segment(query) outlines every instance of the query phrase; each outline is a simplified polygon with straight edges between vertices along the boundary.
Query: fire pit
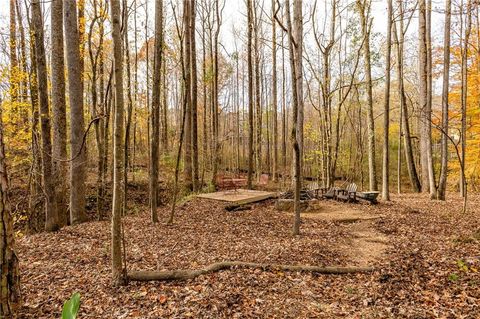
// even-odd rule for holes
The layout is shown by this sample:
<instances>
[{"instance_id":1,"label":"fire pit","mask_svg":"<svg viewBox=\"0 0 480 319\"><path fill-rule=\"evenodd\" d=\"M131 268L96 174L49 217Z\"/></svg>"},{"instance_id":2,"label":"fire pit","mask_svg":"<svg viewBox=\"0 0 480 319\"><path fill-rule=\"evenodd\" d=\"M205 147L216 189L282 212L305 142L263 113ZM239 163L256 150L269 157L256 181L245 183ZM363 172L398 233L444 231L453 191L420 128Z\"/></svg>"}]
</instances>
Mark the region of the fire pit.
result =
<instances>
[{"instance_id":1,"label":"fire pit","mask_svg":"<svg viewBox=\"0 0 480 319\"><path fill-rule=\"evenodd\" d=\"M294 192L290 190L280 194L278 199L275 205L276 209L282 211L292 211L294 208ZM306 210L309 206L310 202L315 199L314 192L310 190L301 190L300 195L300 210L302 211Z\"/></svg>"}]
</instances>

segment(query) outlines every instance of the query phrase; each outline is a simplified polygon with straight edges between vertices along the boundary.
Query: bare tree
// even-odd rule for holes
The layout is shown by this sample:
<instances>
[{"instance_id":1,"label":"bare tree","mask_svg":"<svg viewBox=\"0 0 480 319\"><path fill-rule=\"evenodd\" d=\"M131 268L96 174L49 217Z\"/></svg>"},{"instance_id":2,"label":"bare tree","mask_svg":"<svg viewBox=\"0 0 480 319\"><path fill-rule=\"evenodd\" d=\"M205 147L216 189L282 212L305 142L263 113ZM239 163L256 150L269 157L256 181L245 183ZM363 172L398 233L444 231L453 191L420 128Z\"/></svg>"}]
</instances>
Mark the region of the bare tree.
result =
<instances>
[{"instance_id":1,"label":"bare tree","mask_svg":"<svg viewBox=\"0 0 480 319\"><path fill-rule=\"evenodd\" d=\"M34 38L35 30L31 19L28 19L30 40L29 43L29 48L31 60L31 70L29 73L29 84L31 108L31 115L32 119L31 124L31 137L32 157L31 180L29 202L29 212L30 216L29 221L29 230L37 232L45 227L44 198L42 188L42 176L41 172L42 168L39 140L40 140L38 127L39 119L39 105L38 88L36 54L35 42ZM26 14L27 18L30 15Z\"/></svg>"},{"instance_id":2,"label":"bare tree","mask_svg":"<svg viewBox=\"0 0 480 319\"><path fill-rule=\"evenodd\" d=\"M13 219L10 210L10 204L8 200L8 187L9 185L5 160L5 152L3 140L3 125L1 113L2 107L2 102L0 99L0 270L0 318L15 318L16 312L20 305L21 299L20 288L19 265L17 255L15 251L15 239L13 225Z\"/></svg>"},{"instance_id":3,"label":"bare tree","mask_svg":"<svg viewBox=\"0 0 480 319\"><path fill-rule=\"evenodd\" d=\"M420 133L420 156L422 179L422 190L426 192L430 190L431 198L436 197L436 190L434 173L433 168L432 150L431 143L431 105L429 96L428 69L429 52L428 47L428 32L429 30L427 20L427 8L425 0L419 0L419 36L418 40L419 50L419 64L418 62L419 85Z\"/></svg>"},{"instance_id":4,"label":"bare tree","mask_svg":"<svg viewBox=\"0 0 480 319\"><path fill-rule=\"evenodd\" d=\"M47 74L46 59L44 43L44 38L43 21L40 0L32 1L31 7L32 15L32 21L34 29L34 37L36 53L36 60L38 83L37 87L39 100L42 147L42 168L44 193L46 201L45 208L45 230L52 231L59 229L58 217L56 203L54 178L52 164L51 128L50 124L49 103L47 83Z\"/></svg>"},{"instance_id":5,"label":"bare tree","mask_svg":"<svg viewBox=\"0 0 480 319\"><path fill-rule=\"evenodd\" d=\"M263 140L262 135L262 107L260 85L261 87L261 74L260 65L261 61L260 50L260 29L262 24L261 19L263 8L258 8L254 3L253 8L253 28L254 36L253 41L254 63L254 93L255 99L256 121L256 145L255 149L256 163L256 171L257 179L258 181L262 172L263 165L262 160L262 144Z\"/></svg>"},{"instance_id":6,"label":"bare tree","mask_svg":"<svg viewBox=\"0 0 480 319\"><path fill-rule=\"evenodd\" d=\"M466 144L467 122L466 124L467 116L467 107L468 85L468 50L470 38L472 21L472 4L471 0L468 0L466 6L466 13L467 13L465 29L463 36L463 45L461 53L461 135L460 133L461 141L461 159L463 171L465 171ZM467 181L464 172L460 176L460 194L466 198L467 194ZM463 29L463 22L461 22L462 26ZM463 5L461 9L463 12Z\"/></svg>"},{"instance_id":7,"label":"bare tree","mask_svg":"<svg viewBox=\"0 0 480 319\"><path fill-rule=\"evenodd\" d=\"M389 141L390 102L390 98L391 56L391 49L392 17L392 0L388 0L387 27L386 53L385 64L385 75L386 73L385 82L384 111L384 138L383 153L382 196L383 200L390 201L389 186L389 162L390 164Z\"/></svg>"},{"instance_id":8,"label":"bare tree","mask_svg":"<svg viewBox=\"0 0 480 319\"><path fill-rule=\"evenodd\" d=\"M10 0L10 17L9 32L10 30L9 39L9 43L10 73L9 77L10 91L11 102L14 103L18 102L19 92L19 80L18 82L19 74L19 68L17 54L16 18L16 0Z\"/></svg>"},{"instance_id":9,"label":"bare tree","mask_svg":"<svg viewBox=\"0 0 480 319\"><path fill-rule=\"evenodd\" d=\"M64 45L63 26L63 0L53 0L51 4L51 25L52 47L51 72L52 74L52 101L53 123L53 169L55 178L56 190L57 209L60 226L66 225L68 221L67 200L67 163L65 159L67 158L67 138L66 115L65 82Z\"/></svg>"},{"instance_id":10,"label":"bare tree","mask_svg":"<svg viewBox=\"0 0 480 319\"><path fill-rule=\"evenodd\" d=\"M183 89L186 93L184 95L186 99L186 120L185 131L184 170L184 178L186 187L189 191L193 189L192 152L192 94L191 86L192 82L191 77L191 48L192 50L190 33L191 22L191 9L192 1L188 0L183 0L183 33L184 31L183 40L184 42L183 47L184 53L183 53L185 72L185 80L183 83Z\"/></svg>"},{"instance_id":11,"label":"bare tree","mask_svg":"<svg viewBox=\"0 0 480 319\"><path fill-rule=\"evenodd\" d=\"M196 0L191 0L190 8L190 21L188 31L189 29L190 45L190 58L189 62L191 86L191 131L192 135L191 139L192 143L192 182L193 190L197 191L199 187L199 175L198 152L198 130L197 107L197 102L198 98L197 91L197 74L196 51L196 43L195 39L196 29Z\"/></svg>"},{"instance_id":12,"label":"bare tree","mask_svg":"<svg viewBox=\"0 0 480 319\"><path fill-rule=\"evenodd\" d=\"M112 220L112 235L111 239L112 249L111 253L112 259L112 276L113 284L117 286L125 282L125 274L122 268L122 251L121 247L122 241L122 227L121 223L122 213L123 185L124 153L124 114L123 69L123 59L121 29L120 24L121 17L120 0L111 0L112 33L113 40L115 91L115 107L114 120L113 149L113 164L114 168L113 181Z\"/></svg>"},{"instance_id":13,"label":"bare tree","mask_svg":"<svg viewBox=\"0 0 480 319\"><path fill-rule=\"evenodd\" d=\"M157 206L158 190L159 149L159 137L160 115L160 90L162 57L163 35L163 0L156 0L155 5L155 37L154 60L154 69L152 95L151 118L151 125L152 131L150 139L150 210L152 222L158 222Z\"/></svg>"},{"instance_id":14,"label":"bare tree","mask_svg":"<svg viewBox=\"0 0 480 319\"><path fill-rule=\"evenodd\" d=\"M253 49L252 44L253 22L253 7L252 0L247 0L247 15L248 19L247 42L247 54L248 76L248 123L249 127L248 140L248 165L247 186L250 190L252 187L253 172L254 160L253 142L254 136L253 125L253 112L254 104L253 100L254 96L253 87L253 70L252 53Z\"/></svg>"},{"instance_id":15,"label":"bare tree","mask_svg":"<svg viewBox=\"0 0 480 319\"><path fill-rule=\"evenodd\" d=\"M292 80L291 84L292 88L292 116L291 141L294 154L293 168L294 176L294 212L293 235L300 235L300 225L301 221L300 212L300 194L302 173L301 168L301 157L300 140L302 137L297 134L301 125L299 121L299 92L303 85L298 83L303 80L297 69L303 67L301 51L297 46L301 46L303 22L302 13L302 1L299 0L294 3L294 16L295 22L293 26L290 11L290 0L285 0L285 14L287 22L287 27L281 25L282 29L286 32L288 39L289 56L291 76ZM277 16L275 16L276 20L281 24ZM295 32L292 31L295 24ZM296 61L300 58L300 62Z\"/></svg>"},{"instance_id":16,"label":"bare tree","mask_svg":"<svg viewBox=\"0 0 480 319\"><path fill-rule=\"evenodd\" d=\"M369 173L369 187L371 191L376 191L378 187L376 171L376 167L375 136L374 120L373 107L373 101L371 65L370 40L371 24L372 24L370 15L371 9L371 5L370 0L357 0L357 6L360 17L362 34L365 40L363 47L363 55L364 61L367 91L367 104L368 118L367 122L368 130L368 151Z\"/></svg>"},{"instance_id":17,"label":"bare tree","mask_svg":"<svg viewBox=\"0 0 480 319\"><path fill-rule=\"evenodd\" d=\"M450 66L450 44L451 22L451 0L445 0L445 14L444 37L443 75L442 100L442 130L447 133L449 129L449 114L448 116L449 108L449 88ZM441 167L438 187L437 194L437 198L441 200L445 200L445 195L447 182L448 156L448 139L446 134L442 134L441 139Z\"/></svg>"},{"instance_id":18,"label":"bare tree","mask_svg":"<svg viewBox=\"0 0 480 319\"><path fill-rule=\"evenodd\" d=\"M86 220L85 205L86 159L86 151L84 145L84 137L85 133L84 120L83 93L82 70L82 65L80 51L79 30L77 24L77 5L75 0L66 0L64 3L64 19L65 33L69 35L66 38L68 77L68 87L70 107L70 145L72 157L70 173L70 220L72 224L80 223Z\"/></svg>"},{"instance_id":19,"label":"bare tree","mask_svg":"<svg viewBox=\"0 0 480 319\"><path fill-rule=\"evenodd\" d=\"M400 97L401 119L401 128L403 132L403 137L406 161L409 176L411 185L414 192L419 192L421 189L421 185L418 176L414 159L409 122L409 118L405 92L404 82L403 75L404 77L403 64L404 40L405 31L404 28L404 15L403 0L398 0L399 16L398 15L399 26L397 29L397 23L393 23L395 41L397 54L397 78L398 90Z\"/></svg>"},{"instance_id":20,"label":"bare tree","mask_svg":"<svg viewBox=\"0 0 480 319\"><path fill-rule=\"evenodd\" d=\"M273 181L277 181L278 169L278 107L277 84L277 43L276 22L274 17L276 9L275 0L272 0L272 17L271 21L272 25L272 97L273 119Z\"/></svg>"}]
</instances>

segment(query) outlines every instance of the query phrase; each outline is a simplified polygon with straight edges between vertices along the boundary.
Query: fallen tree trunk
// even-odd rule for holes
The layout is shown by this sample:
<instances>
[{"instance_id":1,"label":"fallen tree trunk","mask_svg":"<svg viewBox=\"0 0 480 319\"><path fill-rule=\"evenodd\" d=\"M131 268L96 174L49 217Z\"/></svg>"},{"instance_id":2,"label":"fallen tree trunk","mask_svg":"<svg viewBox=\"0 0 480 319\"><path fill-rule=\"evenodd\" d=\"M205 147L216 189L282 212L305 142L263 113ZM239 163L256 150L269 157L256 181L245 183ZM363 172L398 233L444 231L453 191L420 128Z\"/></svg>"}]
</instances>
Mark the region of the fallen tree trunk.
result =
<instances>
[{"instance_id":1,"label":"fallen tree trunk","mask_svg":"<svg viewBox=\"0 0 480 319\"><path fill-rule=\"evenodd\" d=\"M253 268L267 270L266 269L287 271L310 272L322 274L345 274L370 272L375 269L372 267L321 267L315 266L293 265L271 264L247 262L235 261L228 261L224 262L219 262L211 264L203 268L195 270L178 270L156 271L132 271L128 273L128 279L134 281L158 281L183 280L192 279L202 275L219 271L236 267L243 268Z\"/></svg>"},{"instance_id":2,"label":"fallen tree trunk","mask_svg":"<svg viewBox=\"0 0 480 319\"><path fill-rule=\"evenodd\" d=\"M225 206L225 210L231 212L242 211L247 210L251 210L252 208L252 206L248 206L235 204L233 204Z\"/></svg>"}]
</instances>

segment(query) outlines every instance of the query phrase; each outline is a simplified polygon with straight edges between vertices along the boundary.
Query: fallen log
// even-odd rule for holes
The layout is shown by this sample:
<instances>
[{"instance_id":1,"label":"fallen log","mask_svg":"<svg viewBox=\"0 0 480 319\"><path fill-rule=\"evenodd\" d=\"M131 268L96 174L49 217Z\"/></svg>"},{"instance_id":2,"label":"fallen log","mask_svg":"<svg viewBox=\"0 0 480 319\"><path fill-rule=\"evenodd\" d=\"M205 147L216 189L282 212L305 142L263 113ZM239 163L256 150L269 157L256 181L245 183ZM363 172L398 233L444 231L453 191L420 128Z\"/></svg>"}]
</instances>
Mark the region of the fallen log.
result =
<instances>
[{"instance_id":1,"label":"fallen log","mask_svg":"<svg viewBox=\"0 0 480 319\"><path fill-rule=\"evenodd\" d=\"M291 265L273 264L233 261L227 261L214 263L202 268L194 270L177 270L155 271L130 271L127 275L128 279L132 281L158 281L183 280L192 279L202 275L236 267L243 268L250 268L266 270L277 270L297 272L311 272L321 274L346 274L371 272L375 269L372 267L324 267L300 265Z\"/></svg>"},{"instance_id":2,"label":"fallen log","mask_svg":"<svg viewBox=\"0 0 480 319\"><path fill-rule=\"evenodd\" d=\"M236 204L233 204L225 206L225 210L231 212L242 211L246 210L250 210L253 208L250 206L240 205Z\"/></svg>"}]
</instances>

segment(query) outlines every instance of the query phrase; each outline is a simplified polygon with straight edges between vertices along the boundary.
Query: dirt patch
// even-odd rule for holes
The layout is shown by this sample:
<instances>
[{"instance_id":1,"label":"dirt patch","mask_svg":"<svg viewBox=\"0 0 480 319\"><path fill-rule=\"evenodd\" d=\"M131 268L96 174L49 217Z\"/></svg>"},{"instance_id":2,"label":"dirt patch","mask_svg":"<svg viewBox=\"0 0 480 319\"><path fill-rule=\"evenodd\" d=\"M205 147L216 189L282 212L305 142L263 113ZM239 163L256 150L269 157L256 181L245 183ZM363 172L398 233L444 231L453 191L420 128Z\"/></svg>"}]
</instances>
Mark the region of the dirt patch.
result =
<instances>
[{"instance_id":1,"label":"dirt patch","mask_svg":"<svg viewBox=\"0 0 480 319\"><path fill-rule=\"evenodd\" d=\"M338 203L318 201L320 202L312 202L308 210L302 213L302 217L310 219L318 219L341 224L347 231L351 237L349 244L341 247L340 248L345 255L349 256L352 263L363 266L371 265L381 257L389 247L389 239L386 235L381 233L373 227L373 221L384 218L384 216L363 211L361 206L355 206Z\"/></svg>"},{"instance_id":2,"label":"dirt patch","mask_svg":"<svg viewBox=\"0 0 480 319\"><path fill-rule=\"evenodd\" d=\"M342 205L341 203L313 202L310 206L308 210L302 213L302 217L308 218L319 219L335 222L344 223L351 223L361 221L366 221L380 218L383 216L379 215L370 214L365 212L359 208L355 208L349 205Z\"/></svg>"},{"instance_id":3,"label":"dirt patch","mask_svg":"<svg viewBox=\"0 0 480 319\"><path fill-rule=\"evenodd\" d=\"M368 221L363 221L358 223L353 224L350 230L352 235L351 247L355 248L350 250L350 256L352 261L360 265L371 265L380 258L381 258L389 247L390 241L388 237L373 228L372 222Z\"/></svg>"}]
</instances>

